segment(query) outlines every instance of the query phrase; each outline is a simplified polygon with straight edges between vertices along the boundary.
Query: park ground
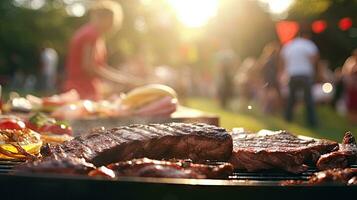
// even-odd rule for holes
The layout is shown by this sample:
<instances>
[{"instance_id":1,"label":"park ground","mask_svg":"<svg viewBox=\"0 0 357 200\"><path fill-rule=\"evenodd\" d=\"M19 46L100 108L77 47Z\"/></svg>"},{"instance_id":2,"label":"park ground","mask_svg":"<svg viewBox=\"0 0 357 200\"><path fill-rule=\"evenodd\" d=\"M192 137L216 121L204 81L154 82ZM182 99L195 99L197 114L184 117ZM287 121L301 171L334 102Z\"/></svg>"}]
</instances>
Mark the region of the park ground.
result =
<instances>
[{"instance_id":1,"label":"park ground","mask_svg":"<svg viewBox=\"0 0 357 200\"><path fill-rule=\"evenodd\" d=\"M347 131L352 131L355 135L357 132L357 126L354 126L348 123L346 117L338 115L329 105L319 105L317 109L319 120L319 125L315 128L309 128L306 126L304 110L302 106L299 106L296 110L294 121L295 122L289 123L284 120L280 114L270 115L264 114L253 106L252 109L228 110L222 109L215 100L204 98L189 98L185 103L187 106L211 113L216 114L220 117L220 125L228 129L231 129L235 127L241 127L251 131L257 131L262 129L279 130L287 130L296 134L319 138L326 138L334 140L341 141L343 134Z\"/></svg>"}]
</instances>

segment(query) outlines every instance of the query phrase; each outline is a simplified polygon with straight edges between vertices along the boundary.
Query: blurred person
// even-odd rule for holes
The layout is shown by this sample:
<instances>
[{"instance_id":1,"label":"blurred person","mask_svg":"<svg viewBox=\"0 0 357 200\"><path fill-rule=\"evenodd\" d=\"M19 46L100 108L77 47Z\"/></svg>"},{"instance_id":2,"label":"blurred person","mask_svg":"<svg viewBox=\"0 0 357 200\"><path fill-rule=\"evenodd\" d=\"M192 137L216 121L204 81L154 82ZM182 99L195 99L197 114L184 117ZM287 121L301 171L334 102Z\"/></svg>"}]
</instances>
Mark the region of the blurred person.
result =
<instances>
[{"instance_id":1,"label":"blurred person","mask_svg":"<svg viewBox=\"0 0 357 200\"><path fill-rule=\"evenodd\" d=\"M343 82L343 76L342 69L343 68L339 67L335 69L334 73L334 77L333 81L335 86L335 90L331 103L332 108L336 110L339 114L344 115L345 113L346 108L345 104L344 99L345 88Z\"/></svg>"},{"instance_id":2,"label":"blurred person","mask_svg":"<svg viewBox=\"0 0 357 200\"><path fill-rule=\"evenodd\" d=\"M235 86L237 86L237 92L239 96L239 102L238 109L247 108L247 105L258 96L259 96L259 92L261 88L261 79L259 73L257 62L255 58L253 57L248 57L243 60L236 73L234 79Z\"/></svg>"},{"instance_id":3,"label":"blurred person","mask_svg":"<svg viewBox=\"0 0 357 200\"><path fill-rule=\"evenodd\" d=\"M56 50L50 47L50 45L46 45L42 50L40 54L41 69L43 78L44 78L43 83L44 83L43 88L46 92L54 91L56 89L57 77L57 76L58 54L57 54Z\"/></svg>"},{"instance_id":4,"label":"blurred person","mask_svg":"<svg viewBox=\"0 0 357 200\"><path fill-rule=\"evenodd\" d=\"M11 81L11 90L17 90L21 88L23 88L23 87L25 80L25 75L24 71L20 68L21 69L16 69L16 71L15 71Z\"/></svg>"},{"instance_id":5,"label":"blurred person","mask_svg":"<svg viewBox=\"0 0 357 200\"><path fill-rule=\"evenodd\" d=\"M348 118L351 123L356 124L357 124L357 49L355 49L352 53L352 54L345 62L342 69L343 79L346 91L346 102Z\"/></svg>"},{"instance_id":6,"label":"blurred person","mask_svg":"<svg viewBox=\"0 0 357 200\"><path fill-rule=\"evenodd\" d=\"M279 60L280 44L275 41L269 43L265 46L261 55L257 62L257 67L260 68L260 72L263 79L263 90L261 96L261 101L263 108L263 112L273 113L278 110L279 107L281 107L281 100L279 80L280 74L279 64Z\"/></svg>"},{"instance_id":7,"label":"blurred person","mask_svg":"<svg viewBox=\"0 0 357 200\"><path fill-rule=\"evenodd\" d=\"M317 83L319 83L332 82L334 78L334 72L330 69L329 64L330 63L326 60L322 60L318 62L317 66L315 79Z\"/></svg>"},{"instance_id":8,"label":"blurred person","mask_svg":"<svg viewBox=\"0 0 357 200\"><path fill-rule=\"evenodd\" d=\"M217 85L216 90L217 88L217 93L220 105L224 108L227 108L229 102L233 96L233 89L234 91L233 85L234 85L233 81L236 68L236 67L238 63L238 59L236 54L232 48L230 46L229 42L225 40L222 40L220 45L220 49L218 50L216 54L217 77Z\"/></svg>"},{"instance_id":9,"label":"blurred person","mask_svg":"<svg viewBox=\"0 0 357 200\"><path fill-rule=\"evenodd\" d=\"M26 92L31 92L35 91L36 87L37 79L35 75L34 74L31 74L27 75L24 81L24 85L23 87Z\"/></svg>"},{"instance_id":10,"label":"blurred person","mask_svg":"<svg viewBox=\"0 0 357 200\"><path fill-rule=\"evenodd\" d=\"M312 94L314 98L314 102L317 103L329 103L331 102L333 98L334 88L333 83L334 85L334 75L333 71L329 68L329 62L326 60L321 60L316 64L315 82L312 89ZM324 89L324 84L330 84L332 85L332 89L331 91Z\"/></svg>"},{"instance_id":11,"label":"blurred person","mask_svg":"<svg viewBox=\"0 0 357 200\"><path fill-rule=\"evenodd\" d=\"M288 85L289 89L289 94L286 107L285 118L288 121L292 121L293 117L293 111L295 104L297 100L297 94L299 91L303 91L304 97L304 101L307 112L307 119L309 126L313 127L317 125L317 119L315 111L315 107L311 90L312 89L314 74L315 70L314 69L319 57L319 52L317 47L310 39L311 34L309 30L302 27L297 37L296 37L291 41L284 46L281 51L282 65L285 69L289 77L289 81Z\"/></svg>"},{"instance_id":12,"label":"blurred person","mask_svg":"<svg viewBox=\"0 0 357 200\"><path fill-rule=\"evenodd\" d=\"M137 84L138 80L131 76L111 67L107 63L107 53L104 35L114 29L119 29L121 26L123 18L123 14L122 9L119 3L112 1L103 0L94 2L89 10L90 16L90 21L76 31L70 42L69 52L66 65L67 76L64 85L64 90L76 89L82 99L88 99L97 100L102 98L102 92L104 87L103 80L108 80L118 84L118 86L127 87L132 87Z\"/></svg>"}]
</instances>

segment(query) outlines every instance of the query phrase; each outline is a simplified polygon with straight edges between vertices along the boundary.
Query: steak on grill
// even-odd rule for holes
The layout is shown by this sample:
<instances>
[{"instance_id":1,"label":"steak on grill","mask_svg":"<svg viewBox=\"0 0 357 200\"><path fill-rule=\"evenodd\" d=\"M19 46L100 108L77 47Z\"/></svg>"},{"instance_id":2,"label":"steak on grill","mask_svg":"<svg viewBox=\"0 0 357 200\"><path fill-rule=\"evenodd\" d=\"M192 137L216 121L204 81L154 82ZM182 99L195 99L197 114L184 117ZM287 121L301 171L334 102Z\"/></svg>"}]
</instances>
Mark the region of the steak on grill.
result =
<instances>
[{"instance_id":1,"label":"steak on grill","mask_svg":"<svg viewBox=\"0 0 357 200\"><path fill-rule=\"evenodd\" d=\"M146 158L140 158L142 159L137 159L115 163L109 165L105 167L101 167L91 171L88 176L102 176L112 178L116 178L124 176L149 177L174 178L226 178L233 173L233 167L230 163L225 163L217 165L195 164L188 160L181 160L165 161L153 160Z\"/></svg>"},{"instance_id":2,"label":"steak on grill","mask_svg":"<svg viewBox=\"0 0 357 200\"><path fill-rule=\"evenodd\" d=\"M348 168L344 169L331 169L319 172L314 173L314 175L310 178L309 183L310 185L323 184L334 183L346 185L357 185L357 169L355 168Z\"/></svg>"},{"instance_id":3,"label":"steak on grill","mask_svg":"<svg viewBox=\"0 0 357 200\"><path fill-rule=\"evenodd\" d=\"M82 162L76 167L83 166L83 170L76 171L87 172L88 168L87 164L83 165L83 162L90 163L96 166L101 166L116 162L145 157L156 159L169 159L173 158L182 159L190 159L196 162L201 162L207 160L227 161L230 157L232 153L232 136L223 128L200 123L191 124L181 123L170 123L166 124L133 125L114 128L106 130L98 130L86 135L77 137L72 140L65 143L47 148L45 152L45 157L41 160L26 164L28 167L22 167L23 170L50 172L57 168L61 160L66 162L80 159ZM61 170L56 171L61 173ZM61 166L65 169L67 167Z\"/></svg>"},{"instance_id":4,"label":"steak on grill","mask_svg":"<svg viewBox=\"0 0 357 200\"><path fill-rule=\"evenodd\" d=\"M335 151L321 156L316 165L318 169L323 170L327 169L340 168L345 168L357 162L357 145L354 137L351 132L347 132L344 137L343 140L342 144L339 145L339 147L338 151Z\"/></svg>"},{"instance_id":5,"label":"steak on grill","mask_svg":"<svg viewBox=\"0 0 357 200\"><path fill-rule=\"evenodd\" d=\"M24 163L26 164L16 166L16 172L18 173L29 172L52 173L75 174L84 174L89 171L92 170L96 169L96 168L93 164L86 162L83 158L79 158L71 156L69 156L63 153L59 153L49 157L39 160L33 161L29 163Z\"/></svg>"},{"instance_id":6,"label":"steak on grill","mask_svg":"<svg viewBox=\"0 0 357 200\"><path fill-rule=\"evenodd\" d=\"M314 165L321 154L330 152L338 147L338 143L327 140L319 140L303 138L298 137L285 131L279 131L277 132L272 132L264 133L264 132L252 134L242 133L237 133L233 132L233 152L230 161L236 169L244 169L248 171L255 171L267 169L280 169L294 173L300 173L308 169L306 164L310 164Z\"/></svg>"},{"instance_id":7,"label":"steak on grill","mask_svg":"<svg viewBox=\"0 0 357 200\"><path fill-rule=\"evenodd\" d=\"M345 185L357 185L357 169L355 168L336 169L338 168L334 169L330 169L314 173L309 179L307 182L299 180L292 180L282 181L281 184L282 186L303 185L309 185L307 186L316 185L336 184Z\"/></svg>"}]
</instances>

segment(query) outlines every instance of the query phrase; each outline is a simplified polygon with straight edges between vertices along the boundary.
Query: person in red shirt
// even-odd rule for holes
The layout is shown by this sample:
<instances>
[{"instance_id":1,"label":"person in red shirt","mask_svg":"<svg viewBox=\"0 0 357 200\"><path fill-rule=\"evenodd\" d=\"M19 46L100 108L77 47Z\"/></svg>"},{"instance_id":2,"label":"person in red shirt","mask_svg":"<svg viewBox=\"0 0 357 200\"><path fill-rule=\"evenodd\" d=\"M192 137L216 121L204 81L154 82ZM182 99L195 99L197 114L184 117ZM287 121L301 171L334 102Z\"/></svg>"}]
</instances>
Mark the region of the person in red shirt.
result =
<instances>
[{"instance_id":1,"label":"person in red shirt","mask_svg":"<svg viewBox=\"0 0 357 200\"><path fill-rule=\"evenodd\" d=\"M101 93L100 88L101 78L121 84L130 85L135 82L135 78L124 75L117 70L107 65L107 52L104 38L104 34L110 31L115 27L120 28L123 17L122 10L120 4L112 1L99 1L90 8L90 21L78 29L75 33L70 42L66 65L66 70L67 76L64 85L64 90L67 91L75 88L80 95L81 99L87 99L96 100L101 99Z\"/></svg>"}]
</instances>

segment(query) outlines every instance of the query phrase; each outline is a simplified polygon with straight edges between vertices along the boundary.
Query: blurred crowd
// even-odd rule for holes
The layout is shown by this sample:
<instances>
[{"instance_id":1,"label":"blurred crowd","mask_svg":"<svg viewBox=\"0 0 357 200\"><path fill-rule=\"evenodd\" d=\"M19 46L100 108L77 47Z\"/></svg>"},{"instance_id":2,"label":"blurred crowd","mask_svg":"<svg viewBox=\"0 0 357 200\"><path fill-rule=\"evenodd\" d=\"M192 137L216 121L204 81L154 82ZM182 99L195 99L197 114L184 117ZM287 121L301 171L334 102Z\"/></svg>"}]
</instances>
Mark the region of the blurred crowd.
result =
<instances>
[{"instance_id":1,"label":"blurred crowd","mask_svg":"<svg viewBox=\"0 0 357 200\"><path fill-rule=\"evenodd\" d=\"M319 49L310 38L311 34L307 28L301 28L300 33L292 40L282 45L277 41L270 42L264 47L260 56L241 59L238 53L233 48L229 39L220 37L214 59L214 69L210 71L206 69L199 71L189 64L176 67L172 67L164 65L151 67L143 52L139 52L119 66L110 66L107 61L107 53L105 37L110 31L121 29L123 17L122 9L119 4L107 1L99 1L99 3L91 7L89 20L75 31L70 41L65 63L63 68L59 68L57 51L48 44L44 45L40 53L40 59L41 73L37 75L26 75L21 71L16 71L12 79L10 89L24 88L27 93L40 89L47 93L64 92L75 88L82 99L101 99L113 94L127 91L135 87L149 83L161 83L171 86L176 89L181 99L189 95L198 95L216 97L223 108L230 109L236 107L251 110L253 106L258 106L264 113L275 114L282 113L287 121L293 121L295 107L303 102L306 108L306 119L309 126L314 127L318 125L318 121L316 113L316 105L323 103L329 104L342 115L346 115L352 123L357 123L357 50L353 51L351 56L347 59L342 67L330 66L328 60L319 59ZM331 68L337 68L333 72Z\"/></svg>"},{"instance_id":2,"label":"blurred crowd","mask_svg":"<svg viewBox=\"0 0 357 200\"><path fill-rule=\"evenodd\" d=\"M258 58L250 57L244 59L240 62L233 50L223 49L217 52L218 57L217 62L217 68L216 95L222 107L226 108L239 107L240 110L245 109L252 109L253 105L258 107L264 112L270 114L275 114L282 113L287 121L292 121L294 116L295 104L299 104L304 103L306 110L306 120L308 125L315 128L318 124L316 112L316 106L320 104L328 104L340 114L348 117L349 121L355 125L357 122L357 49L352 52L351 56L347 58L343 66L339 67L332 71L328 61L319 58L319 52L318 48L310 38L311 34L308 29L303 29L295 38L287 43L282 45L277 41L273 41L267 44L263 49L261 54Z\"/></svg>"}]
</instances>

